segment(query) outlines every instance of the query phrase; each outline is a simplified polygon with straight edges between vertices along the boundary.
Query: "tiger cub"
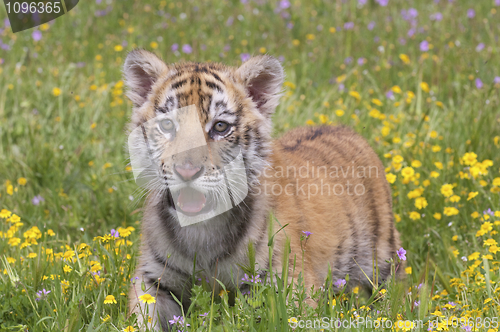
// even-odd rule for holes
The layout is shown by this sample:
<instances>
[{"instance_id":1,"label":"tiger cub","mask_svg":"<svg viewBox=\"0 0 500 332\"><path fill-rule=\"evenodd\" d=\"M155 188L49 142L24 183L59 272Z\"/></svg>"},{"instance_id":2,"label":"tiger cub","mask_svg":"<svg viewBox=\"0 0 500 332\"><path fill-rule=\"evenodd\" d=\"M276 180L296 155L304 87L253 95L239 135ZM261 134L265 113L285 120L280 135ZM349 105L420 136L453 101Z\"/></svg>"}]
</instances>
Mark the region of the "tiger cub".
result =
<instances>
[{"instance_id":1,"label":"tiger cub","mask_svg":"<svg viewBox=\"0 0 500 332\"><path fill-rule=\"evenodd\" d=\"M138 48L127 55L123 71L133 109L130 126L129 146L134 173L149 193L143 212L141 253L135 275L137 282L130 290L130 312L138 314L139 321L157 330L169 330L171 317L183 314L173 295L187 308L193 279L215 277L233 291L240 286L243 273L241 266L249 265L248 250L251 241L256 253L256 269L264 271L270 267L268 248L270 213L275 215L274 232L286 226L276 234L272 263L273 270L281 271L284 244L287 238L291 241L290 270L295 256L304 260L303 275L306 288L322 286L330 270L334 281L349 275L351 281L368 284L365 274L371 277L377 265L380 280L387 278L391 272L389 261L401 244L393 222L391 194L382 163L366 141L348 128L331 126L298 128L273 141L271 117L278 103L285 74L279 61L268 55L254 57L235 68L216 63L191 63L166 64L154 54ZM146 293L155 297L156 303L141 300ZM302 268L298 265L289 275L296 278ZM306 251L301 246L307 237ZM145 291L138 285L145 283Z\"/></svg>"}]
</instances>

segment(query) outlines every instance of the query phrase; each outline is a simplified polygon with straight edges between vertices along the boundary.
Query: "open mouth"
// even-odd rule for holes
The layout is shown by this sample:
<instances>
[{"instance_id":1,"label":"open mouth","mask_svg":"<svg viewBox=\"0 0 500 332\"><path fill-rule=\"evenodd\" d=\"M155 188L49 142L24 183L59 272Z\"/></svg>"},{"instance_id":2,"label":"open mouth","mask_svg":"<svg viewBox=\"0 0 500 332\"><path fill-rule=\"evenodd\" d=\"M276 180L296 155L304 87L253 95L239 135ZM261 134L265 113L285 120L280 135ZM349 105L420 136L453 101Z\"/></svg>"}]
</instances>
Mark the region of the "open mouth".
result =
<instances>
[{"instance_id":1,"label":"open mouth","mask_svg":"<svg viewBox=\"0 0 500 332\"><path fill-rule=\"evenodd\" d=\"M197 215L205 212L210 209L209 206L210 206L209 201L205 195L201 192L191 187L184 187L179 190L172 192L172 197L176 203L175 206L177 211L181 212L186 215L191 216Z\"/></svg>"}]
</instances>

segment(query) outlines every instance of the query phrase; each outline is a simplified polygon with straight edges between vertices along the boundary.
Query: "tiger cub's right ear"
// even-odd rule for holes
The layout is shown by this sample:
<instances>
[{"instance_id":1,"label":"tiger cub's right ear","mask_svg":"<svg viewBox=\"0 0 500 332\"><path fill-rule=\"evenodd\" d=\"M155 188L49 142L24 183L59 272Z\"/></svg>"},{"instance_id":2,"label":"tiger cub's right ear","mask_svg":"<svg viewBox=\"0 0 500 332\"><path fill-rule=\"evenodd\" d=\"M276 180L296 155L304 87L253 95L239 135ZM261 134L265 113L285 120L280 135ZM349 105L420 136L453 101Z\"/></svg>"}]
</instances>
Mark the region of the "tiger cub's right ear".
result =
<instances>
[{"instance_id":1,"label":"tiger cub's right ear","mask_svg":"<svg viewBox=\"0 0 500 332\"><path fill-rule=\"evenodd\" d=\"M139 49L135 49L129 53L124 63L123 72L126 86L128 87L127 95L136 108L141 107L146 101L148 96L151 91L154 84L161 75L163 73L168 70L167 65L158 57L154 54L145 50Z\"/></svg>"}]
</instances>

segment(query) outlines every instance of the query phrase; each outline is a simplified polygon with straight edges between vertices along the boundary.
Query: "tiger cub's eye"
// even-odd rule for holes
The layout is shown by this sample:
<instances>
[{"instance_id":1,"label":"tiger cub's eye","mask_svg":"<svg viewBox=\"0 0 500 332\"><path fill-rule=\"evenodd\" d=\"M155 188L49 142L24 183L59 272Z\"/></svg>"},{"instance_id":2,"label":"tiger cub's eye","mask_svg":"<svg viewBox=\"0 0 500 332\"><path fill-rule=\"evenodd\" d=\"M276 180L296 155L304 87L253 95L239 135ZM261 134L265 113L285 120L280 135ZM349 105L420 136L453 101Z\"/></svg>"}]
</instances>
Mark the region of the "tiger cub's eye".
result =
<instances>
[{"instance_id":1,"label":"tiger cub's eye","mask_svg":"<svg viewBox=\"0 0 500 332\"><path fill-rule=\"evenodd\" d=\"M225 132L228 128L229 127L228 123L222 121L218 121L213 127L213 128L216 132L221 133Z\"/></svg>"},{"instance_id":2,"label":"tiger cub's eye","mask_svg":"<svg viewBox=\"0 0 500 332\"><path fill-rule=\"evenodd\" d=\"M167 119L163 119L160 123L160 127L162 131L167 132L168 132L174 129L174 124L171 120Z\"/></svg>"}]
</instances>

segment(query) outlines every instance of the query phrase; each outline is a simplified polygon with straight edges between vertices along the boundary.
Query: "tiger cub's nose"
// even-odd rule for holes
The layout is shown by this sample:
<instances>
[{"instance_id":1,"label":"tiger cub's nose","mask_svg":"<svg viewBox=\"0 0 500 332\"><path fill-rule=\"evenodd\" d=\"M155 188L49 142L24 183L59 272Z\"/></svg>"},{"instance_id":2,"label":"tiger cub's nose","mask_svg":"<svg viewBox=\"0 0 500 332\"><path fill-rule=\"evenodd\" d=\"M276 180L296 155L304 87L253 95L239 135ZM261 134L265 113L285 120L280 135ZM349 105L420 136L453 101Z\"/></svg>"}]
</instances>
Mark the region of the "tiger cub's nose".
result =
<instances>
[{"instance_id":1,"label":"tiger cub's nose","mask_svg":"<svg viewBox=\"0 0 500 332\"><path fill-rule=\"evenodd\" d=\"M202 167L197 167L193 166L190 162L182 165L176 165L174 168L175 173L179 176L185 181L189 181L193 180L197 178L202 174L204 169L202 165Z\"/></svg>"}]
</instances>

